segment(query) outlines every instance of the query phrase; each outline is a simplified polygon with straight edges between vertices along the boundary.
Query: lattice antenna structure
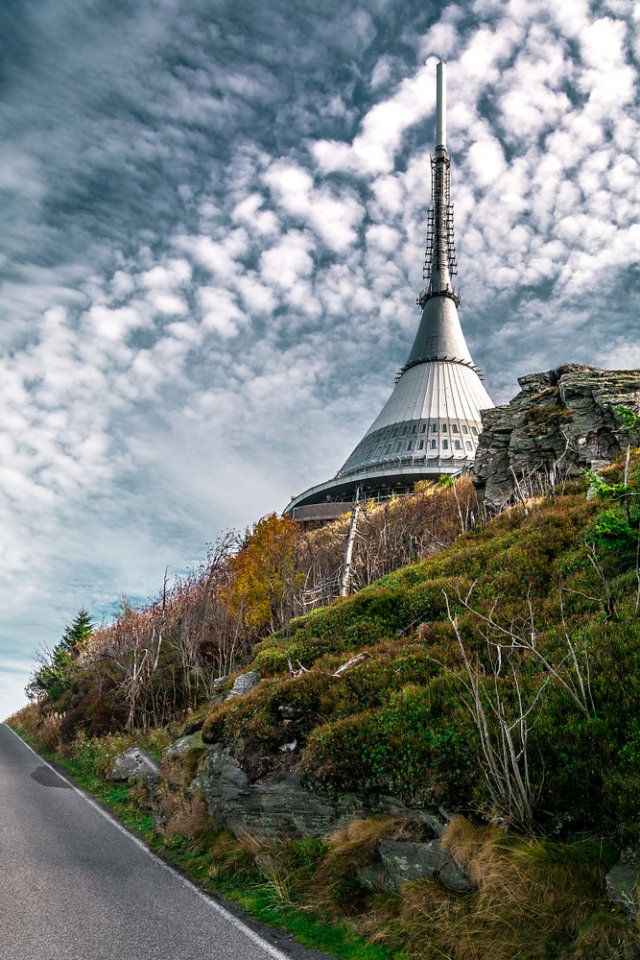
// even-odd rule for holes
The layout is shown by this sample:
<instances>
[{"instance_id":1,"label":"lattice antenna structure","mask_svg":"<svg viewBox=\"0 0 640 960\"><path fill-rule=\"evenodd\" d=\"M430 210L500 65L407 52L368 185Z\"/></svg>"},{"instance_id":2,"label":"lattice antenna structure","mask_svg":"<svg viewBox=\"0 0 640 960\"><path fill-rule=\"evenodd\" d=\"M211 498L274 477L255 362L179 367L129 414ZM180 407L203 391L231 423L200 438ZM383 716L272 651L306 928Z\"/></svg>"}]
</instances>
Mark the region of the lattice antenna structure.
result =
<instances>
[{"instance_id":1,"label":"lattice antenna structure","mask_svg":"<svg viewBox=\"0 0 640 960\"><path fill-rule=\"evenodd\" d=\"M436 198L442 196L442 200L436 200L430 205L427 215L427 236L422 277L425 281L430 281L434 265L439 272L446 266L451 277L457 275L457 262L454 233L454 206L450 201L450 173L451 159L447 157L444 165L438 162L436 157L431 156L432 185L432 197ZM440 236L437 236L436 223L441 225Z\"/></svg>"},{"instance_id":2,"label":"lattice antenna structure","mask_svg":"<svg viewBox=\"0 0 640 960\"><path fill-rule=\"evenodd\" d=\"M435 154L431 158L431 190L432 202L427 214L427 237L423 270L423 278L427 283L417 300L421 310L431 296L449 296L458 306L459 298L453 287L452 279L457 273L457 262L454 235L454 209L450 199L450 176L451 160L446 147L446 104L445 63L439 63L437 70L437 129Z\"/></svg>"}]
</instances>

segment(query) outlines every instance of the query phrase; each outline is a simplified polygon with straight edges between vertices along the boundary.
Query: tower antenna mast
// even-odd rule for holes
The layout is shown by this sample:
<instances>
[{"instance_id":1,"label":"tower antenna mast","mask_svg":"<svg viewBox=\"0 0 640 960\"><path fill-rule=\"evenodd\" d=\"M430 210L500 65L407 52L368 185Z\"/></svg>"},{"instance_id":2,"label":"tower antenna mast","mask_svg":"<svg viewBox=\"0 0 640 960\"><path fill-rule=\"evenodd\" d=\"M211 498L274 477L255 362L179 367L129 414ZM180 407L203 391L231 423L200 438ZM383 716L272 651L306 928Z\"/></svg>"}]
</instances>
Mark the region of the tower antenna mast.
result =
<instances>
[{"instance_id":1,"label":"tower antenna mast","mask_svg":"<svg viewBox=\"0 0 640 960\"><path fill-rule=\"evenodd\" d=\"M435 153L431 158L431 171L432 201L427 218L427 238L423 271L423 278L427 284L416 300L422 310L429 299L434 296L448 296L459 305L459 297L451 281L457 270L454 235L453 205L450 200L450 174L451 160L446 147L446 63L439 62L436 69L436 138Z\"/></svg>"}]
</instances>

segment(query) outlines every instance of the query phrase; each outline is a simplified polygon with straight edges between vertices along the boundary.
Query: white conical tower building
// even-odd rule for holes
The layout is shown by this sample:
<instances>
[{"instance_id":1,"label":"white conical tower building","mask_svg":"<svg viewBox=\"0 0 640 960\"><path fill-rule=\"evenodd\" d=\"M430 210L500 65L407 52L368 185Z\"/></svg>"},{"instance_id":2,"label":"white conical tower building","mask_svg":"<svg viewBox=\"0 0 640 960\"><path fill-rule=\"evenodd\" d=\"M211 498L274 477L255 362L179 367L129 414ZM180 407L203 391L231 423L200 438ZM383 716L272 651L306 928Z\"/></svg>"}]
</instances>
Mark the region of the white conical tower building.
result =
<instances>
[{"instance_id":1,"label":"white conical tower building","mask_svg":"<svg viewBox=\"0 0 640 960\"><path fill-rule=\"evenodd\" d=\"M450 201L450 159L446 146L446 68L444 62L437 65L437 118L435 155L431 158L432 178L432 203L428 215L428 233L423 276L428 284L417 300L423 315L407 362L400 372L391 396L364 436L335 477L306 491L292 500L286 510L300 520L329 518L343 512L356 497L363 498L410 490L416 481L465 471L473 462L481 425L480 411L494 406L472 360L462 329L458 313L459 298L451 280L457 272L453 228L453 207Z\"/></svg>"}]
</instances>

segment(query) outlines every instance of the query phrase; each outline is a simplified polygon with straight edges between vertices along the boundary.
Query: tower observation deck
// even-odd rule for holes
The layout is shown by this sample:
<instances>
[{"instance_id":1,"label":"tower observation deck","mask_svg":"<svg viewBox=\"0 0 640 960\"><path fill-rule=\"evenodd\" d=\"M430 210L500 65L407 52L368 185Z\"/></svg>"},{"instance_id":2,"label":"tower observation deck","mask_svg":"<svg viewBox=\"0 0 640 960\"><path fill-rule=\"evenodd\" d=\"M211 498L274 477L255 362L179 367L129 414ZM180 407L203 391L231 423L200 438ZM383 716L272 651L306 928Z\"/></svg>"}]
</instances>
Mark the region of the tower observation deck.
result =
<instances>
[{"instance_id":1,"label":"tower observation deck","mask_svg":"<svg viewBox=\"0 0 640 960\"><path fill-rule=\"evenodd\" d=\"M310 488L292 500L285 511L300 520L330 519L348 510L355 497L384 499L392 493L409 492L417 481L465 471L472 465L481 428L480 411L494 406L483 384L469 351L458 316L459 297L452 283L457 272L450 184L451 159L446 148L446 68L443 62L437 66L436 133L435 153L431 158L432 201L427 218L427 239L423 275L426 285L416 300L421 310L420 324L406 363L400 372L390 397L361 440L333 478Z\"/></svg>"}]
</instances>

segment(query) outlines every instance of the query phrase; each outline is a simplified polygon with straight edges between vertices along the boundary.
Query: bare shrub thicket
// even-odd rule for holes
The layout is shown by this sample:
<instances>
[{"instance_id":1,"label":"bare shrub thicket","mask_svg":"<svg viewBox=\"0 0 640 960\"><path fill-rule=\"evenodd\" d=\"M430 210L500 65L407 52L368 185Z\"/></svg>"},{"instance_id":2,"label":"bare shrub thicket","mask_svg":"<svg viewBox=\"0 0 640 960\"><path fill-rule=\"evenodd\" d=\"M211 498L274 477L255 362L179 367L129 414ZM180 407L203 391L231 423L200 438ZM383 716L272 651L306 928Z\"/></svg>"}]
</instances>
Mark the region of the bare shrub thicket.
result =
<instances>
[{"instance_id":1,"label":"bare shrub thicket","mask_svg":"<svg viewBox=\"0 0 640 960\"><path fill-rule=\"evenodd\" d=\"M542 785L531 777L529 747L530 735L544 708L547 685L552 684L565 695L587 722L597 715L592 692L590 658L587 646L574 637L565 617L562 589L558 595L564 641L559 650L548 650L543 631L539 631L531 597L527 597L527 617L504 622L498 615L499 600L495 598L488 613L471 604L473 585L465 598L458 593L455 603L466 612L485 645L482 653L475 652L463 635L458 616L454 614L449 596L445 595L448 618L454 632L463 669L461 680L464 690L463 701L476 727L479 746L479 762L494 810L505 822L528 830L534 823L533 811Z\"/></svg>"},{"instance_id":2,"label":"bare shrub thicket","mask_svg":"<svg viewBox=\"0 0 640 960\"><path fill-rule=\"evenodd\" d=\"M84 677L100 688L106 685L112 698L126 706L126 728L161 725L210 696L214 679L231 671L248 650L240 622L233 615L224 599L228 584L228 561L237 549L237 535L227 532L212 546L202 567L168 587L166 576L161 596L143 609L134 609L125 601L119 614L112 624L96 631L80 662Z\"/></svg>"},{"instance_id":3,"label":"bare shrub thicket","mask_svg":"<svg viewBox=\"0 0 640 960\"><path fill-rule=\"evenodd\" d=\"M365 500L360 506L351 560L350 585L353 592L402 567L425 558L454 542L457 536L473 528L478 514L477 498L470 477L464 476L450 483L434 484L424 481L416 485L416 492L410 496L393 498L382 504ZM338 594L342 577L346 543L349 532L350 516L346 516L319 529L302 533L299 544L297 566L300 571L302 587L296 595L294 607L296 615L325 604Z\"/></svg>"},{"instance_id":4,"label":"bare shrub thicket","mask_svg":"<svg viewBox=\"0 0 640 960\"><path fill-rule=\"evenodd\" d=\"M249 659L253 645L268 634L286 629L291 618L331 601L339 593L344 571L349 516L317 529L304 529L292 520L271 515L258 522L243 542L236 532L225 533L212 546L203 565L170 585L166 575L159 598L137 610L124 600L115 621L96 630L77 664L89 700L104 701L104 718L114 718L118 706L121 725L128 729L156 727L183 715L211 697L215 678L231 674ZM352 538L349 584L354 591L411 562L420 560L451 542L474 524L477 510L474 490L468 477L443 485L420 484L414 495L378 504L362 501ZM92 732L98 733L101 712L92 708Z\"/></svg>"}]
</instances>

